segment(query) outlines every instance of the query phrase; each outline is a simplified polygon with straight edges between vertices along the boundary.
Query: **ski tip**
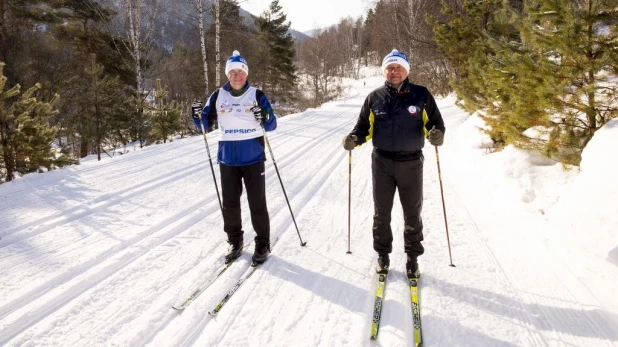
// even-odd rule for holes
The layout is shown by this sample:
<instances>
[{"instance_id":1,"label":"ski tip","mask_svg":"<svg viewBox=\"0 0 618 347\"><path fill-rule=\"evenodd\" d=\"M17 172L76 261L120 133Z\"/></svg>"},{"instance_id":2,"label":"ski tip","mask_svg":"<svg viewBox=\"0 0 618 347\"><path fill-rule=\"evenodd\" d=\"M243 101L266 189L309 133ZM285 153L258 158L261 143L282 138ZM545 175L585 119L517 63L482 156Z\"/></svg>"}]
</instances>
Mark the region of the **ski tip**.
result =
<instances>
[{"instance_id":1,"label":"ski tip","mask_svg":"<svg viewBox=\"0 0 618 347\"><path fill-rule=\"evenodd\" d=\"M172 307L173 309L177 311L181 312L183 311L185 307L179 306L181 307L173 306Z\"/></svg>"},{"instance_id":2,"label":"ski tip","mask_svg":"<svg viewBox=\"0 0 618 347\"><path fill-rule=\"evenodd\" d=\"M448 265L451 267L457 267L453 264Z\"/></svg>"},{"instance_id":3,"label":"ski tip","mask_svg":"<svg viewBox=\"0 0 618 347\"><path fill-rule=\"evenodd\" d=\"M217 316L217 312L211 311L209 311L208 314L215 317Z\"/></svg>"}]
</instances>

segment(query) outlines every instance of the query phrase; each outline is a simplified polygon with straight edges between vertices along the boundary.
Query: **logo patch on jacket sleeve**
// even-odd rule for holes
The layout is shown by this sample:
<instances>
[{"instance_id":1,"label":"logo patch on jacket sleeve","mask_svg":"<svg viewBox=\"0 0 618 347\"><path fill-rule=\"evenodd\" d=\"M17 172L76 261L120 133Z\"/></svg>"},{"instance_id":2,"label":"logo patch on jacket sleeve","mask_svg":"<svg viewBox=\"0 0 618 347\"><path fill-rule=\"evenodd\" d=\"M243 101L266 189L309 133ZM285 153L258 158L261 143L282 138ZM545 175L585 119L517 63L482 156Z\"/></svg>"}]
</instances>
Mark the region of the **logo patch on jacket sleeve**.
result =
<instances>
[{"instance_id":1,"label":"logo patch on jacket sleeve","mask_svg":"<svg viewBox=\"0 0 618 347\"><path fill-rule=\"evenodd\" d=\"M378 105L373 108L373 112L376 117L378 117L386 115L386 112L383 106Z\"/></svg>"},{"instance_id":2,"label":"logo patch on jacket sleeve","mask_svg":"<svg viewBox=\"0 0 618 347\"><path fill-rule=\"evenodd\" d=\"M417 116L420 111L420 108L414 105L408 107L408 112L413 116Z\"/></svg>"}]
</instances>

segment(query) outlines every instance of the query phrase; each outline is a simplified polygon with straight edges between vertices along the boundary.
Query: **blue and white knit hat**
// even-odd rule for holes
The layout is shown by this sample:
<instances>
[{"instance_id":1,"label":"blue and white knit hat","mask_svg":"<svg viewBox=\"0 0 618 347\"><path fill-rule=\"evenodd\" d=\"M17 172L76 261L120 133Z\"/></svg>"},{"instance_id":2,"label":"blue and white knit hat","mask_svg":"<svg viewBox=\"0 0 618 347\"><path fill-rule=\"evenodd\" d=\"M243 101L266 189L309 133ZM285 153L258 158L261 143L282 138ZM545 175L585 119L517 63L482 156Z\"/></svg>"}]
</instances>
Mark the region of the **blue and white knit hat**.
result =
<instances>
[{"instance_id":1,"label":"blue and white knit hat","mask_svg":"<svg viewBox=\"0 0 618 347\"><path fill-rule=\"evenodd\" d=\"M398 49L393 49L390 53L385 56L382 62L382 70L386 69L389 65L394 64L398 64L404 67L405 68L407 73L409 73L410 67L409 61L407 56L403 53L397 50Z\"/></svg>"},{"instance_id":2,"label":"blue and white knit hat","mask_svg":"<svg viewBox=\"0 0 618 347\"><path fill-rule=\"evenodd\" d=\"M247 61L240 55L239 51L235 50L232 55L228 59L226 63L225 72L227 76L231 70L236 69L240 69L246 72L247 76L249 71Z\"/></svg>"}]
</instances>

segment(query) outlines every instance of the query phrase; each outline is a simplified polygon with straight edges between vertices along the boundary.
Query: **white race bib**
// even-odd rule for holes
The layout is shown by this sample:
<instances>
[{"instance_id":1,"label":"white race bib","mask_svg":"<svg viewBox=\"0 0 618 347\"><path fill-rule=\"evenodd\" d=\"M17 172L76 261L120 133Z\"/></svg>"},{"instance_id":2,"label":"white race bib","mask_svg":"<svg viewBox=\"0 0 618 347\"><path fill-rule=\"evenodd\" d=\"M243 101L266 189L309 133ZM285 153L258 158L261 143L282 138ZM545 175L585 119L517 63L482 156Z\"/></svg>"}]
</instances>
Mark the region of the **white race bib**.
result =
<instances>
[{"instance_id":1,"label":"white race bib","mask_svg":"<svg viewBox=\"0 0 618 347\"><path fill-rule=\"evenodd\" d=\"M256 104L256 88L250 86L243 95L236 97L224 89L220 88L216 104L216 110L218 117L218 121L223 141L231 141L246 140L263 136L261 126L250 109Z\"/></svg>"}]
</instances>

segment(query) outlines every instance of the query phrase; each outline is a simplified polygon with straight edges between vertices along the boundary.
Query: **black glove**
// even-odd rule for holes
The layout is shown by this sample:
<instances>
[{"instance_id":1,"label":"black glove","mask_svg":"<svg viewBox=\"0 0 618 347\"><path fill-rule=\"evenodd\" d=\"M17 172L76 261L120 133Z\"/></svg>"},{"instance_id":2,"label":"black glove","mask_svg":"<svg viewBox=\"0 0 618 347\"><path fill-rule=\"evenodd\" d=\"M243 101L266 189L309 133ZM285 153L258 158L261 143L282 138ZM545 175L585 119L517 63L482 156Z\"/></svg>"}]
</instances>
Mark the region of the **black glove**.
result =
<instances>
[{"instance_id":1,"label":"black glove","mask_svg":"<svg viewBox=\"0 0 618 347\"><path fill-rule=\"evenodd\" d=\"M443 143L444 139L444 135L440 130L433 128L433 129L429 131L428 138L429 141L431 145L437 146L441 146Z\"/></svg>"},{"instance_id":2,"label":"black glove","mask_svg":"<svg viewBox=\"0 0 618 347\"><path fill-rule=\"evenodd\" d=\"M343 148L346 150L352 150L356 147L357 143L356 144L357 138L357 136L355 135L350 135L352 134L345 136L343 139Z\"/></svg>"},{"instance_id":3,"label":"black glove","mask_svg":"<svg viewBox=\"0 0 618 347\"><path fill-rule=\"evenodd\" d=\"M269 119L269 115L267 111L266 113L262 108L258 106L255 106L250 109L252 113L253 113L256 120L261 124Z\"/></svg>"}]
</instances>

